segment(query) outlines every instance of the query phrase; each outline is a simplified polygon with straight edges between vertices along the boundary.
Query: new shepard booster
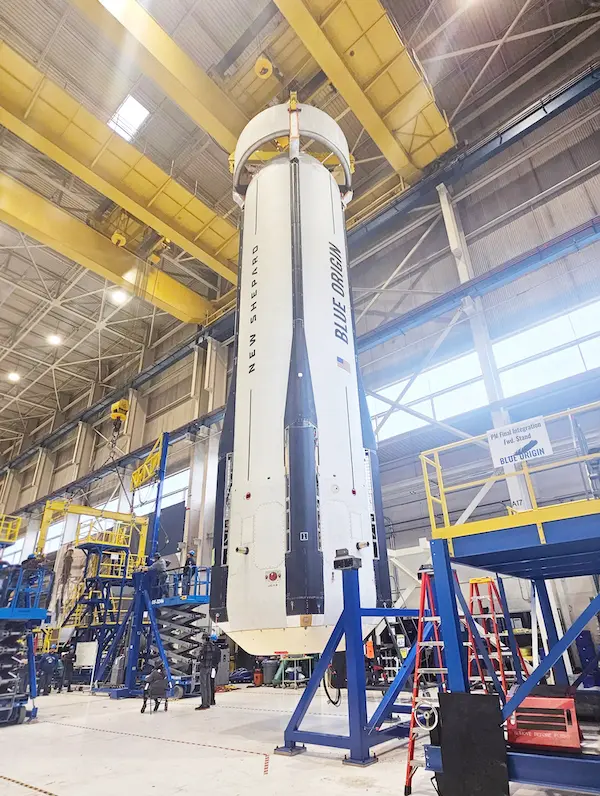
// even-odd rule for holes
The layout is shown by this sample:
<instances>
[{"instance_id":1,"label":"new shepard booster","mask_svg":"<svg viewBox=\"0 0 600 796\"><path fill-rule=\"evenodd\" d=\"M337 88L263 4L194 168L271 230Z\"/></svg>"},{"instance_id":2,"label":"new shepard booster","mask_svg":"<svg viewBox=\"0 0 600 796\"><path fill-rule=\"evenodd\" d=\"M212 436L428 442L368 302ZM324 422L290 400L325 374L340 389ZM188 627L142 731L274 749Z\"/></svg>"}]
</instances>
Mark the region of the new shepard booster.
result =
<instances>
[{"instance_id":1,"label":"new shepard booster","mask_svg":"<svg viewBox=\"0 0 600 796\"><path fill-rule=\"evenodd\" d=\"M377 456L372 428L357 366L348 275L344 207L351 197L351 164L347 143L336 121L315 107L297 104L293 96L290 103L267 108L248 123L240 136L234 156L234 196L243 209L235 362L219 451L210 611L212 619L243 648L253 654L321 652L342 610L342 573L332 568L336 549L346 548L361 557L360 584L363 605L389 605L391 599ZM331 155L323 161L300 151L300 137L311 140ZM281 153L271 143L267 159L255 155L266 143L289 137L289 147Z\"/></svg>"}]
</instances>

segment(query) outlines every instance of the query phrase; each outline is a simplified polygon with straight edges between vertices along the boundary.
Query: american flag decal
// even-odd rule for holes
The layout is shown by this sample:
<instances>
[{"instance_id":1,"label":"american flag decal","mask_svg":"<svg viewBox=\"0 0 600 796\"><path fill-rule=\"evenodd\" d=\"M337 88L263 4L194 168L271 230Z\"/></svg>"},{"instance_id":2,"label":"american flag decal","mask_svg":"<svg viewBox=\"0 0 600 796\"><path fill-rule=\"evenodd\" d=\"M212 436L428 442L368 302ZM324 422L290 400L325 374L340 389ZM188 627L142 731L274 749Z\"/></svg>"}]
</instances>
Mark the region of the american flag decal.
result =
<instances>
[{"instance_id":1,"label":"american flag decal","mask_svg":"<svg viewBox=\"0 0 600 796\"><path fill-rule=\"evenodd\" d=\"M338 356L337 359L337 365L344 370L350 374L351 370L349 362Z\"/></svg>"}]
</instances>

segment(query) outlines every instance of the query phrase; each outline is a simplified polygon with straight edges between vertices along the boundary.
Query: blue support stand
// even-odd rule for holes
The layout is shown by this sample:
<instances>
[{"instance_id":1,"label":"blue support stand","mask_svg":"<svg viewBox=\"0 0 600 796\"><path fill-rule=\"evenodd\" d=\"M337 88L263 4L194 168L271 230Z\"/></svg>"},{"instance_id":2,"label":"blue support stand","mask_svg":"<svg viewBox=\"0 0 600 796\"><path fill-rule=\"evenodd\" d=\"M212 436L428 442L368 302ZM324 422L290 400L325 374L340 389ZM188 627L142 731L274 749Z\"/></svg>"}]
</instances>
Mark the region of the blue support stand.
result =
<instances>
[{"instance_id":1,"label":"blue support stand","mask_svg":"<svg viewBox=\"0 0 600 796\"><path fill-rule=\"evenodd\" d=\"M447 541L441 539L437 539L430 542L434 575L435 599L441 622L441 632L444 643L444 649L448 674L448 689L453 692L460 692L464 693L469 691L468 679L463 651L461 627L457 608L454 581L454 574L451 567Z\"/></svg>"},{"instance_id":2,"label":"blue support stand","mask_svg":"<svg viewBox=\"0 0 600 796\"><path fill-rule=\"evenodd\" d=\"M396 705L395 700L413 671L415 662L414 649L410 652L369 722L367 713L365 662L362 623L362 617L402 617L416 619L419 611L407 609L362 608L360 602L358 567L342 568L343 610L300 700L284 732L284 745L275 749L276 754L292 756L306 751L305 743L350 750L343 762L350 765L367 766L378 760L371 752L371 748L391 739L408 737L408 724L401 722L382 730L381 725L393 715L406 713L406 706ZM346 656L349 735L343 735L301 730L300 726L305 717L336 650L345 636ZM429 637L433 629L429 623L425 629Z\"/></svg>"}]
</instances>

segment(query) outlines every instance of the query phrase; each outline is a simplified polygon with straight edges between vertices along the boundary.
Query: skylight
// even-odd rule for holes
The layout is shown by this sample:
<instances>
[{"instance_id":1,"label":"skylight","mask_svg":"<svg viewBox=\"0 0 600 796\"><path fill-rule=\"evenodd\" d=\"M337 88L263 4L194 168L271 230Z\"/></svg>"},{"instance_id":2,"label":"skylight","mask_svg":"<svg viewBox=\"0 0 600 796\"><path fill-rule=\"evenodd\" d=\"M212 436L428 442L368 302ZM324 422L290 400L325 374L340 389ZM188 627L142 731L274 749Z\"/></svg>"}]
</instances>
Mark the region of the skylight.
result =
<instances>
[{"instance_id":1,"label":"skylight","mask_svg":"<svg viewBox=\"0 0 600 796\"><path fill-rule=\"evenodd\" d=\"M132 96L129 94L108 122L108 126L129 142L133 136L134 136L149 114L149 110L146 108Z\"/></svg>"}]
</instances>

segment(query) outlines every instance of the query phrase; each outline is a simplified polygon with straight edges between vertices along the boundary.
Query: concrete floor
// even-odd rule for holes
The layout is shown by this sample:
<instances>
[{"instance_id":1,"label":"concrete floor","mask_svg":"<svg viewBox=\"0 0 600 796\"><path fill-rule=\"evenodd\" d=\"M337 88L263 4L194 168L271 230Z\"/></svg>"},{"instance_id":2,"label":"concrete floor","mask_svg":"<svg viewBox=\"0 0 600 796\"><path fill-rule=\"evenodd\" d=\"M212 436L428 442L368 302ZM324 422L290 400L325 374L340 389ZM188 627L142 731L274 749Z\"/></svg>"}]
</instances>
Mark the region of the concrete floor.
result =
<instances>
[{"instance_id":1,"label":"concrete floor","mask_svg":"<svg viewBox=\"0 0 600 796\"><path fill-rule=\"evenodd\" d=\"M222 796L303 794L335 796L357 793L402 795L406 757L404 745L387 751L380 746L378 763L364 770L340 764L341 751L313 747L305 754L291 759L273 755L273 748L282 741L284 727L301 692L245 688L217 695L218 705L206 712L194 712L197 699L171 702L168 713L140 714L140 700L116 701L86 693L56 694L38 699L39 719L33 723L0 730L0 796L22 796L35 791L54 796L122 796L218 793ZM335 709L319 694L303 728L337 732L346 732L345 706ZM436 796L428 772L418 771L414 779L413 796ZM521 796L531 796L541 791L522 787L512 789Z\"/></svg>"}]
</instances>

